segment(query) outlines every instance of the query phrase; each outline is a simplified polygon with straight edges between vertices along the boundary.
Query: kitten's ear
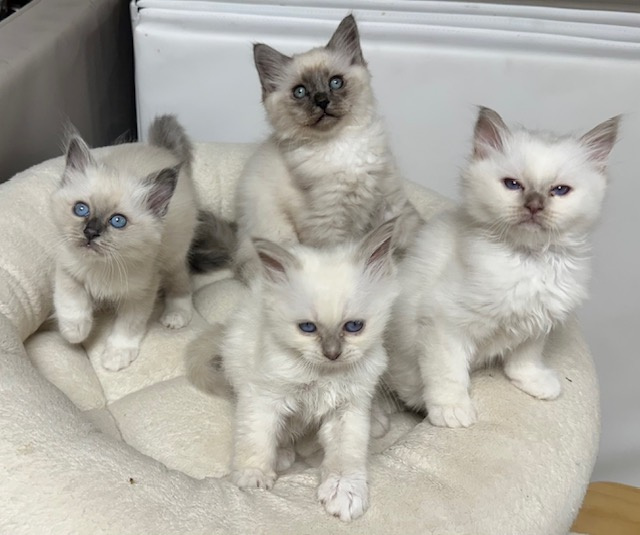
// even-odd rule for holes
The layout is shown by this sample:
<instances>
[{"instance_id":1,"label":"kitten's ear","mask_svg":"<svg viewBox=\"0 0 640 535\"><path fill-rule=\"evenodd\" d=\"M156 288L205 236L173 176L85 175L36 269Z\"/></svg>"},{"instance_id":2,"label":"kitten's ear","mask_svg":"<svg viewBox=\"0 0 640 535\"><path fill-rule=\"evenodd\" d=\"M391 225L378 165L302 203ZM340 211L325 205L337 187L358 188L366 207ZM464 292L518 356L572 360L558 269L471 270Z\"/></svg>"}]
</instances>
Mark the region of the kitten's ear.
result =
<instances>
[{"instance_id":1,"label":"kitten's ear","mask_svg":"<svg viewBox=\"0 0 640 535\"><path fill-rule=\"evenodd\" d=\"M597 126L585 134L580 138L580 142L588 149L590 159L601 165L606 165L608 157L616 141L619 125L622 117L618 115L607 120Z\"/></svg>"},{"instance_id":2,"label":"kitten's ear","mask_svg":"<svg viewBox=\"0 0 640 535\"><path fill-rule=\"evenodd\" d=\"M391 273L393 268L392 254L394 249L393 238L398 218L396 217L387 221L366 235L359 246L358 255L365 263L365 271L377 275L386 275Z\"/></svg>"},{"instance_id":3,"label":"kitten's ear","mask_svg":"<svg viewBox=\"0 0 640 535\"><path fill-rule=\"evenodd\" d=\"M326 46L327 49L347 54L351 59L351 65L355 64L367 66L363 56L360 43L359 33L355 19L352 15L348 15L341 22Z\"/></svg>"},{"instance_id":4,"label":"kitten's ear","mask_svg":"<svg viewBox=\"0 0 640 535\"><path fill-rule=\"evenodd\" d=\"M504 138L510 131L498 113L491 109L484 107L480 107L474 130L473 156L476 158L482 159L487 157L494 151L501 151L504 146Z\"/></svg>"},{"instance_id":5,"label":"kitten's ear","mask_svg":"<svg viewBox=\"0 0 640 535\"><path fill-rule=\"evenodd\" d=\"M281 78L283 69L291 62L292 58L281 53L266 44L255 43L253 49L255 65L258 72L263 93L263 97L276 90L278 86L278 82Z\"/></svg>"},{"instance_id":6,"label":"kitten's ear","mask_svg":"<svg viewBox=\"0 0 640 535\"><path fill-rule=\"evenodd\" d=\"M180 170L180 165L163 169L147 176L145 181L149 188L149 192L147 196L147 206L150 211L158 217L163 217L166 215L170 201L174 193L177 183Z\"/></svg>"},{"instance_id":7,"label":"kitten's ear","mask_svg":"<svg viewBox=\"0 0 640 535\"><path fill-rule=\"evenodd\" d=\"M293 268L300 268L300 264L297 258L288 251L275 243L269 240L261 238L253 238L252 241L263 267L264 273L268 279L274 282L284 282L287 278L287 271Z\"/></svg>"},{"instance_id":8,"label":"kitten's ear","mask_svg":"<svg viewBox=\"0 0 640 535\"><path fill-rule=\"evenodd\" d=\"M95 165L95 161L91 155L89 147L79 135L74 134L69 137L66 150L66 160L65 171L72 170L83 174L90 165Z\"/></svg>"}]
</instances>

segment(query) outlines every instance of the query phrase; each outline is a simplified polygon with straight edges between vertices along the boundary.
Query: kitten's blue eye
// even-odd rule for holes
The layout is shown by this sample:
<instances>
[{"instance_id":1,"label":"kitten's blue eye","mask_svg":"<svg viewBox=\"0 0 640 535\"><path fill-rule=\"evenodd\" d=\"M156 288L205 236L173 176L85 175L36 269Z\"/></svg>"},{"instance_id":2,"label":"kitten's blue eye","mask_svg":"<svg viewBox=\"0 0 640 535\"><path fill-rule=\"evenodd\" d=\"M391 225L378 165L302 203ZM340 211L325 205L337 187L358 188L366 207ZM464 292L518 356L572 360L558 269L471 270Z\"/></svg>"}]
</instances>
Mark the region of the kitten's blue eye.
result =
<instances>
[{"instance_id":1,"label":"kitten's blue eye","mask_svg":"<svg viewBox=\"0 0 640 535\"><path fill-rule=\"evenodd\" d=\"M296 86L293 90L293 96L298 99L300 99L306 96L307 94L307 89L302 85L298 85L300 86Z\"/></svg>"},{"instance_id":2,"label":"kitten's blue eye","mask_svg":"<svg viewBox=\"0 0 640 535\"><path fill-rule=\"evenodd\" d=\"M307 333L314 333L317 329L316 325L314 323L310 322L302 322L298 324L299 329L304 332Z\"/></svg>"},{"instance_id":3,"label":"kitten's blue eye","mask_svg":"<svg viewBox=\"0 0 640 535\"><path fill-rule=\"evenodd\" d=\"M563 196L570 192L573 189L569 186L565 185L560 185L551 189L550 193L554 196Z\"/></svg>"},{"instance_id":4,"label":"kitten's blue eye","mask_svg":"<svg viewBox=\"0 0 640 535\"><path fill-rule=\"evenodd\" d=\"M126 226L127 222L127 220L125 216L120 214L113 214L109 220L109 223L115 228L120 229Z\"/></svg>"},{"instance_id":5,"label":"kitten's blue eye","mask_svg":"<svg viewBox=\"0 0 640 535\"><path fill-rule=\"evenodd\" d=\"M89 206L86 204L82 202L78 202L74 205L73 210L74 214L79 217L83 217L84 218L89 216L90 212Z\"/></svg>"},{"instance_id":6,"label":"kitten's blue eye","mask_svg":"<svg viewBox=\"0 0 640 535\"><path fill-rule=\"evenodd\" d=\"M506 188L510 190L523 190L524 188L519 181L516 180L512 178L505 178L504 177L503 182Z\"/></svg>"},{"instance_id":7,"label":"kitten's blue eye","mask_svg":"<svg viewBox=\"0 0 640 535\"><path fill-rule=\"evenodd\" d=\"M329 85L332 90L337 90L343 87L344 83L343 78L340 76L335 76L330 79Z\"/></svg>"},{"instance_id":8,"label":"kitten's blue eye","mask_svg":"<svg viewBox=\"0 0 640 535\"><path fill-rule=\"evenodd\" d=\"M352 320L354 321L349 321L345 323L343 327L345 331L349 332L350 333L355 333L361 331L364 326L364 322L359 320Z\"/></svg>"}]
</instances>

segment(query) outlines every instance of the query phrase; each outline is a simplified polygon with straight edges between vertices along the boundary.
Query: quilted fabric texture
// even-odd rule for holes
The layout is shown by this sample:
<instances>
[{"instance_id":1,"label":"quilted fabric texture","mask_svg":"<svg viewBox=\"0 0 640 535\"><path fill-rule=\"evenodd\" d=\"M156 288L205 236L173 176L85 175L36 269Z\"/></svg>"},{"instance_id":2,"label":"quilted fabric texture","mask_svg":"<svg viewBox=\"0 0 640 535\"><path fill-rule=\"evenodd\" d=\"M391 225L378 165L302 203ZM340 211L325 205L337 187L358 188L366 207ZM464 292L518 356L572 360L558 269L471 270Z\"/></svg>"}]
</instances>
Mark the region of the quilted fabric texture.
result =
<instances>
[{"instance_id":1,"label":"quilted fabric texture","mask_svg":"<svg viewBox=\"0 0 640 535\"><path fill-rule=\"evenodd\" d=\"M437 429L413 415L402 411L393 415L391 432L373 442L370 460L371 510L350 525L328 516L315 499L319 453L311 451L280 477L272 491L241 491L227 481L233 421L233 398L227 389L212 397L195 390L185 379L184 357L187 344L210 322L224 318L234 303L237 283L226 272L197 278L194 299L198 313L188 328L170 332L153 319L138 358L129 368L114 373L102 369L97 358L111 318L100 318L90 339L80 347L64 342L51 319L53 258L57 238L48 213L48 201L62 170L62 159L52 160L25 171L0 187L0 252L0 533L102 533L361 534L538 535L566 534L584 495L597 450L599 415L597 385L592 361L575 321L553 333L546 350L551 364L564 377L564 394L554 402L536 401L511 386L498 369L475 374L472 387L481 422L467 430ZM234 183L252 147L245 145L198 144L195 177L203 205L228 217L232 216ZM444 199L410 184L412 198L427 217L445 205Z\"/></svg>"}]
</instances>

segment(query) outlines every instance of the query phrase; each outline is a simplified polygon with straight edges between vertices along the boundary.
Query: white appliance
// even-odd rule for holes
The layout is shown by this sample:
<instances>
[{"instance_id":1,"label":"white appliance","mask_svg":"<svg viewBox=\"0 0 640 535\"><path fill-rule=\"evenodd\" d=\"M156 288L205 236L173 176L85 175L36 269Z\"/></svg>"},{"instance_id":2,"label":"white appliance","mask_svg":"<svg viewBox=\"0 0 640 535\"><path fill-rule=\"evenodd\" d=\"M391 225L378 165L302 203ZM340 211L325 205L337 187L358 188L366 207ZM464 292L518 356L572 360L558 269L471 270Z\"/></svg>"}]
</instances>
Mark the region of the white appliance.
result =
<instances>
[{"instance_id":1,"label":"white appliance","mask_svg":"<svg viewBox=\"0 0 640 535\"><path fill-rule=\"evenodd\" d=\"M458 170L468 153L477 104L497 109L508 123L518 122L533 128L583 132L615 114L625 114L621 139L611 158L611 181L607 207L595 240L592 299L581 311L582 322L599 370L602 391L603 427L601 451L594 477L640 485L640 391L636 384L640 375L640 281L640 211L637 207L640 191L640 14L606 11L442 1L384 0L329 1L221 2L210 0L135 0L130 4L134 35L139 130L143 139L154 114L175 112L195 139L234 142L259 141L268 131L260 101L260 88L252 57L252 42L265 42L288 54L325 44L341 19L352 10L359 24L364 54L373 75L373 84L401 168L407 178L451 197L456 196Z\"/></svg>"}]
</instances>

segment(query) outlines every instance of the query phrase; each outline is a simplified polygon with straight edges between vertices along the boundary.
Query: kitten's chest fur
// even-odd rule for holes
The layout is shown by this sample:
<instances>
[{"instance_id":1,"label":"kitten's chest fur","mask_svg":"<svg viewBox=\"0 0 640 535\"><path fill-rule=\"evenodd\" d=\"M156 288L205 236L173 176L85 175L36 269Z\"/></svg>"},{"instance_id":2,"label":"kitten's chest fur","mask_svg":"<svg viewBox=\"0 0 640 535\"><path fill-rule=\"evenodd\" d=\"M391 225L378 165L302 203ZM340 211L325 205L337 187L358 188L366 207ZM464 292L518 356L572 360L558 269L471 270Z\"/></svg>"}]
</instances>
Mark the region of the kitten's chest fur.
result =
<instances>
[{"instance_id":1,"label":"kitten's chest fur","mask_svg":"<svg viewBox=\"0 0 640 535\"><path fill-rule=\"evenodd\" d=\"M325 143L320 146L312 143L284 152L284 158L295 186L300 193L304 210L291 212L300 242L314 246L326 246L360 236L369 231L384 211L385 191L393 177L394 170L385 141L381 135L356 131Z\"/></svg>"},{"instance_id":2,"label":"kitten's chest fur","mask_svg":"<svg viewBox=\"0 0 640 535\"><path fill-rule=\"evenodd\" d=\"M148 266L138 265L134 267L122 263L118 264L107 265L101 262L88 262L77 259L65 263L65 268L77 281L81 283L95 302L117 303L125 298L133 298L144 295L154 284L153 274L155 270L151 270Z\"/></svg>"},{"instance_id":3,"label":"kitten's chest fur","mask_svg":"<svg viewBox=\"0 0 640 535\"><path fill-rule=\"evenodd\" d=\"M503 246L476 242L467 244L468 250L465 287L469 289L462 307L465 322L476 341L489 352L499 352L500 346L510 346L525 339L546 334L554 325L563 320L585 298L588 267L586 258L566 251L551 250L539 253L517 252Z\"/></svg>"}]
</instances>

